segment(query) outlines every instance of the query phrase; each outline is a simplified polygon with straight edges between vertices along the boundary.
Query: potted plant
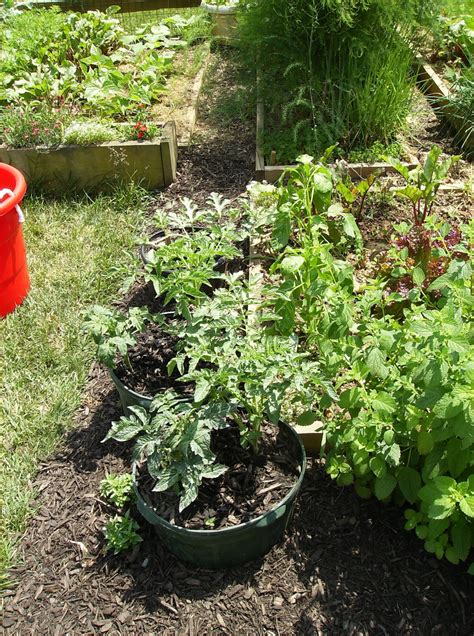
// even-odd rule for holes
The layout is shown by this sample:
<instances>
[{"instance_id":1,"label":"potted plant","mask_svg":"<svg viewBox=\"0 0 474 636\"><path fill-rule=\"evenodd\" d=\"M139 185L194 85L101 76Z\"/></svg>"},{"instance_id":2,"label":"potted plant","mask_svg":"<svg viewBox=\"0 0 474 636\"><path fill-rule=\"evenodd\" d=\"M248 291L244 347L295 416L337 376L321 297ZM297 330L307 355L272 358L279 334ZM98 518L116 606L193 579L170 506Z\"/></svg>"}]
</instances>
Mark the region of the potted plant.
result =
<instances>
[{"instance_id":1,"label":"potted plant","mask_svg":"<svg viewBox=\"0 0 474 636\"><path fill-rule=\"evenodd\" d=\"M182 321L189 322L193 313L214 294L218 287L228 285L225 272L229 264L242 261L242 252L237 246L244 239L246 231L236 228L235 209L224 213L229 201L215 194L211 199L211 206L202 211L187 200L179 214L167 214L166 221L157 219L158 229L154 237L161 237L155 243L141 249L141 257L145 267L140 274L146 283L150 300L124 313L118 310L95 306L86 313L84 328L96 343L98 360L107 368L118 391L125 412L135 404L148 409L155 393L170 386L178 376L176 364L169 366L176 355L175 345ZM178 372L183 374L184 368L180 366Z\"/></svg>"},{"instance_id":2,"label":"potted plant","mask_svg":"<svg viewBox=\"0 0 474 636\"><path fill-rule=\"evenodd\" d=\"M216 384L202 401L198 401L203 394L202 383L191 401L170 390L156 396L148 410L138 407L131 407L131 414L114 423L106 438L125 442L135 439L133 475L138 509L145 519L152 524L163 543L177 556L197 566L216 569L238 565L262 556L282 537L289 523L305 472L306 462L304 449L298 436L291 427L279 420L279 414L270 408L266 395L272 393L271 387L265 388L264 379L255 370L240 378L247 387L241 391L233 387L231 378L222 383L222 373L216 372Z\"/></svg>"},{"instance_id":3,"label":"potted plant","mask_svg":"<svg viewBox=\"0 0 474 636\"><path fill-rule=\"evenodd\" d=\"M212 35L226 43L231 43L235 36L237 25L237 12L240 4L240 0L209 0L201 3L201 7L210 14L213 24Z\"/></svg>"}]
</instances>

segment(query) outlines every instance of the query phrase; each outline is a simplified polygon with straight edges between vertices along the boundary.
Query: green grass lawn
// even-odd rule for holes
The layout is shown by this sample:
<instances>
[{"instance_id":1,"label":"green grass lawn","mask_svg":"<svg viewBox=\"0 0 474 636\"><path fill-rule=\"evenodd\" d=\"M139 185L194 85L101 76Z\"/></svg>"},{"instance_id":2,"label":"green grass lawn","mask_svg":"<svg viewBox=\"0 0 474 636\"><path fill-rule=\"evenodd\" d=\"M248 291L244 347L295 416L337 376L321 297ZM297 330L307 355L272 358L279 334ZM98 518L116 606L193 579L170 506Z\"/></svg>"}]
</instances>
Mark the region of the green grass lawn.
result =
<instances>
[{"instance_id":1,"label":"green grass lawn","mask_svg":"<svg viewBox=\"0 0 474 636\"><path fill-rule=\"evenodd\" d=\"M117 190L113 195L56 201L32 197L25 200L24 207L27 217L24 228L32 286L30 295L22 306L0 323L0 588L7 582L6 570L13 562L15 543L27 520L33 493L31 481L39 462L53 450L64 431L72 427L74 410L79 406L93 355L93 348L81 333L82 310L93 303L106 303L117 297L127 259L143 227L146 198L140 188Z\"/></svg>"}]
</instances>

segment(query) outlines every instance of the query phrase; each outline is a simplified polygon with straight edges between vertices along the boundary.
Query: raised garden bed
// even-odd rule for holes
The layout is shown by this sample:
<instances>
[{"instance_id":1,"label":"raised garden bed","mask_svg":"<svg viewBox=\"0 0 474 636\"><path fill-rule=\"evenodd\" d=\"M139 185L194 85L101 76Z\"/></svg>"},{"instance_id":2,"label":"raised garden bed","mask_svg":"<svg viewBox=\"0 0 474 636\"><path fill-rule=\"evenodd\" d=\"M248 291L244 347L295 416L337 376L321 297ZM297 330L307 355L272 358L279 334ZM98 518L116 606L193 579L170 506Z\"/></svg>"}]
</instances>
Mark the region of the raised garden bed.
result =
<instances>
[{"instance_id":1,"label":"raised garden bed","mask_svg":"<svg viewBox=\"0 0 474 636\"><path fill-rule=\"evenodd\" d=\"M167 22L148 26L136 33L127 33L116 16L116 11L112 9L106 13L91 12L83 18L72 12L67 15L52 13L50 18L57 23L58 53L56 50L46 11L9 16L10 31L5 34L5 51L0 68L0 100L4 106L0 109L1 125L5 133L0 152L0 160L19 168L32 184L47 190L69 191L106 189L113 183L133 181L148 189L157 189L168 185L175 180L178 142L189 145L196 121L198 102L209 55L209 42L195 41L196 34L207 32L208 27L190 18L169 18ZM45 52L38 53L40 62L52 60L42 83L32 77L29 59L12 45L14 29L18 27L21 39L31 20L43 20L46 36ZM66 65L71 78L64 88L58 89L63 73L61 63ZM40 95L45 101L31 105L30 91ZM7 70L18 60L18 76L12 76ZM69 52L75 39L79 41L72 59ZM28 88L24 92L22 81ZM99 66L103 69L98 77Z\"/></svg>"},{"instance_id":2,"label":"raised garden bed","mask_svg":"<svg viewBox=\"0 0 474 636\"><path fill-rule=\"evenodd\" d=\"M173 121L162 126L162 137L152 141L106 142L101 144L82 146L74 145L55 148L32 148L10 149L0 146L0 161L18 168L25 176L30 184L51 191L68 192L72 190L90 190L105 189L118 182L136 182L148 189L156 189L171 184L176 177L177 149L176 128Z\"/></svg>"},{"instance_id":3,"label":"raised garden bed","mask_svg":"<svg viewBox=\"0 0 474 636\"><path fill-rule=\"evenodd\" d=\"M418 73L418 79L421 89L429 96L433 98L434 106L457 132L463 140L463 148L469 151L474 150L474 130L463 123L457 114L450 100L452 96L451 90L446 83L435 70L432 65L428 64L421 55L417 55L416 62Z\"/></svg>"}]
</instances>

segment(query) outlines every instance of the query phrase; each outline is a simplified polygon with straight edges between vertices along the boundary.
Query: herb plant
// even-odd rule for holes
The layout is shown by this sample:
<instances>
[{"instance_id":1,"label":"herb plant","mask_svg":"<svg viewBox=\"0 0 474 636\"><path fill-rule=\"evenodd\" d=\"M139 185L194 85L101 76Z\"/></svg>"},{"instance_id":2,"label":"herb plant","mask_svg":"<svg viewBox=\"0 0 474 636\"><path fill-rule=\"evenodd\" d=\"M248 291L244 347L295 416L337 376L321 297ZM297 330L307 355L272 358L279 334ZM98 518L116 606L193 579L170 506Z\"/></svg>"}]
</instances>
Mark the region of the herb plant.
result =
<instances>
[{"instance_id":1,"label":"herb plant","mask_svg":"<svg viewBox=\"0 0 474 636\"><path fill-rule=\"evenodd\" d=\"M122 516L117 515L108 521L105 527L104 532L108 549L116 555L122 552L129 550L142 541L142 537L138 534L139 526L135 520L129 516L129 511Z\"/></svg>"},{"instance_id":2,"label":"herb plant","mask_svg":"<svg viewBox=\"0 0 474 636\"><path fill-rule=\"evenodd\" d=\"M113 504L119 509L123 508L126 503L133 500L134 496L133 489L133 479L131 474L116 474L110 473L100 482L100 494Z\"/></svg>"}]
</instances>

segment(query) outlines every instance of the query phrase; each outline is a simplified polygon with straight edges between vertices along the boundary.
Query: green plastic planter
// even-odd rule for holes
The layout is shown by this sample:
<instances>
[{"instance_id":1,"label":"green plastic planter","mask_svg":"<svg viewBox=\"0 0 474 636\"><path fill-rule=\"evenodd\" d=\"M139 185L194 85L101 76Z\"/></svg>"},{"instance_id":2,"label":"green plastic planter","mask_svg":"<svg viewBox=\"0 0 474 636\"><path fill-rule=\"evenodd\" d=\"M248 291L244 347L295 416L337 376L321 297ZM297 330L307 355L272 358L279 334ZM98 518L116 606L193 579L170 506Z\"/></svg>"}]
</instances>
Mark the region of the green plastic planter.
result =
<instances>
[{"instance_id":1,"label":"green plastic planter","mask_svg":"<svg viewBox=\"0 0 474 636\"><path fill-rule=\"evenodd\" d=\"M138 510L147 521L154 526L157 534L165 546L179 558L195 566L210 569L221 569L241 565L254 560L264 555L277 543L281 540L292 517L296 501L306 471L306 457L304 448L297 434L286 423L280 423L280 428L284 430L300 459L301 472L293 487L280 503L266 513L246 523L220 530L192 530L172 525L162 518L156 512L141 496L136 481L136 466L133 467L134 483Z\"/></svg>"},{"instance_id":2,"label":"green plastic planter","mask_svg":"<svg viewBox=\"0 0 474 636\"><path fill-rule=\"evenodd\" d=\"M117 377L113 371L109 367L108 371L118 391L123 409L125 414L129 415L129 407L134 406L141 406L146 409L149 409L153 398L149 396L142 395L130 389Z\"/></svg>"}]
</instances>

